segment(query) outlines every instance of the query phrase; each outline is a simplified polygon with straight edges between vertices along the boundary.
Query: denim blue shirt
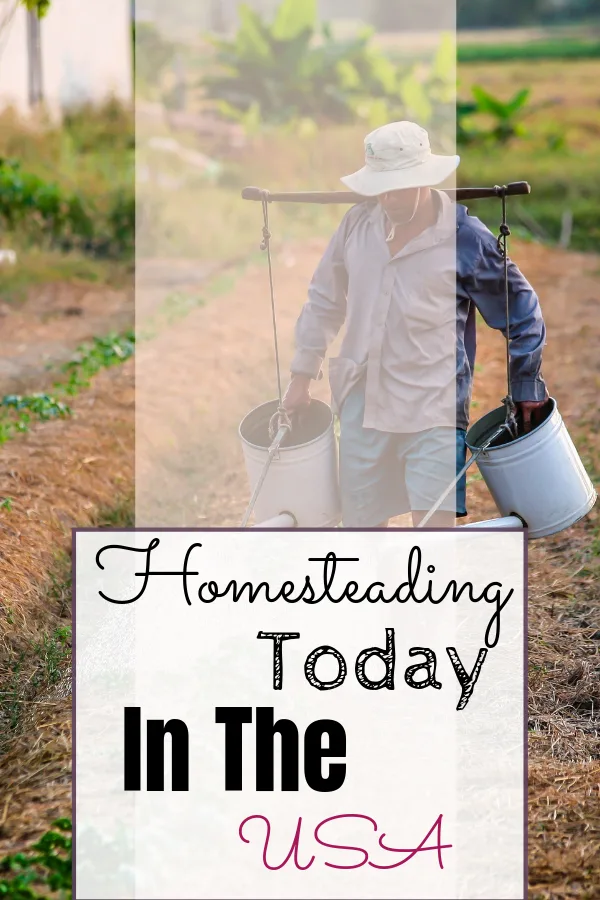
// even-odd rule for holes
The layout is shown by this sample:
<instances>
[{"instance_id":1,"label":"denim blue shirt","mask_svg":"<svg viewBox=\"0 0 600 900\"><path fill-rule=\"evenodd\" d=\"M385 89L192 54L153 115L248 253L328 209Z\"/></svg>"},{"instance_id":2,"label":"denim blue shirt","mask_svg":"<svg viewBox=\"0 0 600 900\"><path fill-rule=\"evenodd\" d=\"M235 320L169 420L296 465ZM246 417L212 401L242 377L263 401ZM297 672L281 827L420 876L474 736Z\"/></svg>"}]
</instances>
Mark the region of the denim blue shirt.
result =
<instances>
[{"instance_id":1,"label":"denim blue shirt","mask_svg":"<svg viewBox=\"0 0 600 900\"><path fill-rule=\"evenodd\" d=\"M428 331L443 307L427 306L427 297L418 288L429 279L431 266L446 270L446 292L456 310L452 318L451 379L431 384L421 398L442 396L444 383L451 388L452 420L460 429L468 426L476 351L476 311L480 312L487 325L506 334L506 325L503 260L495 235L463 206L449 202L447 195L436 191L440 212L438 225L415 239L406 253L402 251L390 261L378 204L367 202L349 209L334 235L310 283L307 301L296 325L296 352L290 370L319 379L326 351L344 323L345 333L340 356L330 361L330 378L334 407L339 408L352 386L366 374L366 410L364 426L386 431L409 431L449 422L433 421L424 425L405 426L432 405L418 397L419 379L427 380L434 370L447 370L449 355L442 352L443 339L431 345L435 350L419 374L416 356L412 404L398 412L393 408L400 394L393 391L394 357L406 353L400 333L415 325L416 333ZM512 394L515 401L543 400L547 391L540 369L546 333L537 294L515 264L509 259L510 347ZM412 298L415 311L403 320L397 314ZM420 344L413 342L407 348L414 351ZM401 292L408 282L410 290Z\"/></svg>"}]
</instances>

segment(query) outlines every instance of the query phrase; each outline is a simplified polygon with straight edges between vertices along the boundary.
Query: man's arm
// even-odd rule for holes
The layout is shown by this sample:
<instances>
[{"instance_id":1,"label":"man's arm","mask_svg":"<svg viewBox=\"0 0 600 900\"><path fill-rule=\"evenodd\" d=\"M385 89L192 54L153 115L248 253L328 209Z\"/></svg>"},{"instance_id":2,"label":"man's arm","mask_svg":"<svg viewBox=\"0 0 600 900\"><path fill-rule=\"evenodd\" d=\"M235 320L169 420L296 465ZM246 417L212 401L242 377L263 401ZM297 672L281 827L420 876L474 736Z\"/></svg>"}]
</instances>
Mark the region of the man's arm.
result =
<instances>
[{"instance_id":1,"label":"man's arm","mask_svg":"<svg viewBox=\"0 0 600 900\"><path fill-rule=\"evenodd\" d=\"M308 289L308 297L297 322L295 332L295 343L296 351L291 364L292 380L285 396L284 405L291 410L307 405L310 401L309 381L322 377L321 367L328 348L337 335L345 319L348 278L343 256L347 230L348 213L332 238L313 276Z\"/></svg>"},{"instance_id":2,"label":"man's arm","mask_svg":"<svg viewBox=\"0 0 600 900\"><path fill-rule=\"evenodd\" d=\"M345 319L348 279L343 257L345 229L343 221L330 242L313 276L308 289L308 298L302 310L296 325L295 334L296 351L291 366L291 374L304 374L316 379L320 376L322 364L328 348L337 335Z\"/></svg>"},{"instance_id":3,"label":"man's arm","mask_svg":"<svg viewBox=\"0 0 600 900\"><path fill-rule=\"evenodd\" d=\"M546 337L546 330L537 294L515 264L510 259L508 265L509 287L510 346L510 369L513 398L523 414L525 430L529 430L532 411L544 404L548 397L546 385L541 372L542 352ZM494 235L486 230L480 236L479 255L464 281L464 287L488 325L501 331L506 337L506 312L503 258Z\"/></svg>"}]
</instances>

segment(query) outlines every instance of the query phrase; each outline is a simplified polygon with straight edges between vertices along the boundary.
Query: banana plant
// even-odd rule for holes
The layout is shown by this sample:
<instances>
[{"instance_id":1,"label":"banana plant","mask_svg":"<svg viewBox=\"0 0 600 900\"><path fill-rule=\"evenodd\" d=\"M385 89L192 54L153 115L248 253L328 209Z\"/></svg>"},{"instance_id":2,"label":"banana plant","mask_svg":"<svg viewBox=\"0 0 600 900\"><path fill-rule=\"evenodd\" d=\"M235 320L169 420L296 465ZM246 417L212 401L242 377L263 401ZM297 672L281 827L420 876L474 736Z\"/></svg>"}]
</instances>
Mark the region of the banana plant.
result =
<instances>
[{"instance_id":1,"label":"banana plant","mask_svg":"<svg viewBox=\"0 0 600 900\"><path fill-rule=\"evenodd\" d=\"M492 116L496 120L493 128L486 135L497 143L505 143L513 138L524 134L524 127L521 120L526 113L531 111L528 102L531 91L527 88L520 90L508 101L503 101L491 95L480 86L476 85L471 88L476 105L476 112Z\"/></svg>"},{"instance_id":2,"label":"banana plant","mask_svg":"<svg viewBox=\"0 0 600 900\"><path fill-rule=\"evenodd\" d=\"M319 26L316 0L283 0L272 22L268 23L246 3L239 7L240 28L232 40L208 37L216 52L216 72L206 74L202 80L205 95L221 114L242 122L255 121L258 114L263 122L276 125L285 124L293 120L310 118L320 121L345 122L354 120L366 101L371 102L394 96L399 99L399 68L370 45L372 29L364 29L352 40L338 41L327 24Z\"/></svg>"}]
</instances>

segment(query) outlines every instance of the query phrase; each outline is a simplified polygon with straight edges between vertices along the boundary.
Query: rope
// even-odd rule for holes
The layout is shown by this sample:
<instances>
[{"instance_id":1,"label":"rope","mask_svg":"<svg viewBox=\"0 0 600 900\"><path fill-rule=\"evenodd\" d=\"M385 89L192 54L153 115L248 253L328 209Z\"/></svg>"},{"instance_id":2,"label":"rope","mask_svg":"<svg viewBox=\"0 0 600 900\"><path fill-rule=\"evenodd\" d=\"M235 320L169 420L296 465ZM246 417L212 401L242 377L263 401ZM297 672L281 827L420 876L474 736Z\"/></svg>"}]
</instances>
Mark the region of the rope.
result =
<instances>
[{"instance_id":1,"label":"rope","mask_svg":"<svg viewBox=\"0 0 600 900\"><path fill-rule=\"evenodd\" d=\"M265 190L261 192L262 198L263 222L261 250L267 252L272 320L278 393L278 409L269 422L269 437L271 441L266 462L240 526L244 529L247 525L267 476L269 469L282 442L292 429L292 425L286 409L283 405L282 387L275 302L272 262L270 243L272 237L269 225L268 205L269 201L269 192Z\"/></svg>"},{"instance_id":2,"label":"rope","mask_svg":"<svg viewBox=\"0 0 600 900\"><path fill-rule=\"evenodd\" d=\"M483 452L506 430L514 438L518 437L518 424L516 418L516 407L512 395L512 383L510 367L510 301L508 271L508 263L507 240L511 233L507 221L506 187L495 186L502 201L502 220L497 241L498 249L503 258L506 329L506 364L507 394L502 402L506 411L505 422L471 456L462 469L421 521L417 527L422 528L428 523L444 501L470 467Z\"/></svg>"},{"instance_id":3,"label":"rope","mask_svg":"<svg viewBox=\"0 0 600 900\"><path fill-rule=\"evenodd\" d=\"M271 306L277 380L278 390L279 408L283 409L280 365L278 339L275 303L274 288L270 242L272 236L269 227L268 202L268 191L262 191L262 198L263 222L263 239L260 246L260 249L267 252Z\"/></svg>"},{"instance_id":4,"label":"rope","mask_svg":"<svg viewBox=\"0 0 600 900\"><path fill-rule=\"evenodd\" d=\"M502 202L502 221L500 227L500 232L497 242L498 249L503 258L505 305L506 329L506 364L507 394L503 400L506 412L505 422L512 437L518 437L518 428L516 418L516 407L512 395L512 383L510 367L510 302L509 289L508 266L507 237L511 234L507 221L506 186L497 189L500 193Z\"/></svg>"}]
</instances>

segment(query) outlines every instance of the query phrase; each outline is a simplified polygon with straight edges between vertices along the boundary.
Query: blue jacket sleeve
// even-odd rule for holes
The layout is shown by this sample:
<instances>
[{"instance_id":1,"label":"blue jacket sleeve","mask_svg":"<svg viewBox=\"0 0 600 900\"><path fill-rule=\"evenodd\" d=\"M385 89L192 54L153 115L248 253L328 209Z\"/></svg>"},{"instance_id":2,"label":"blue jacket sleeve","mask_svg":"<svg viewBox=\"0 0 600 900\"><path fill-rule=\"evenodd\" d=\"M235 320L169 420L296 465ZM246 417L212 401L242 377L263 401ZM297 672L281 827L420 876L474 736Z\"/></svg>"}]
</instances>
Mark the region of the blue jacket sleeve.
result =
<instances>
[{"instance_id":1,"label":"blue jacket sleeve","mask_svg":"<svg viewBox=\"0 0 600 900\"><path fill-rule=\"evenodd\" d=\"M540 401L546 398L546 386L541 373L542 351L546 338L546 330L537 294L513 261L509 259L508 267L509 287L510 363L513 400L518 401ZM463 287L489 326L500 331L506 336L506 309L504 283L504 266L502 254L498 247L496 237L476 219L477 231L472 263L463 277Z\"/></svg>"}]
</instances>

